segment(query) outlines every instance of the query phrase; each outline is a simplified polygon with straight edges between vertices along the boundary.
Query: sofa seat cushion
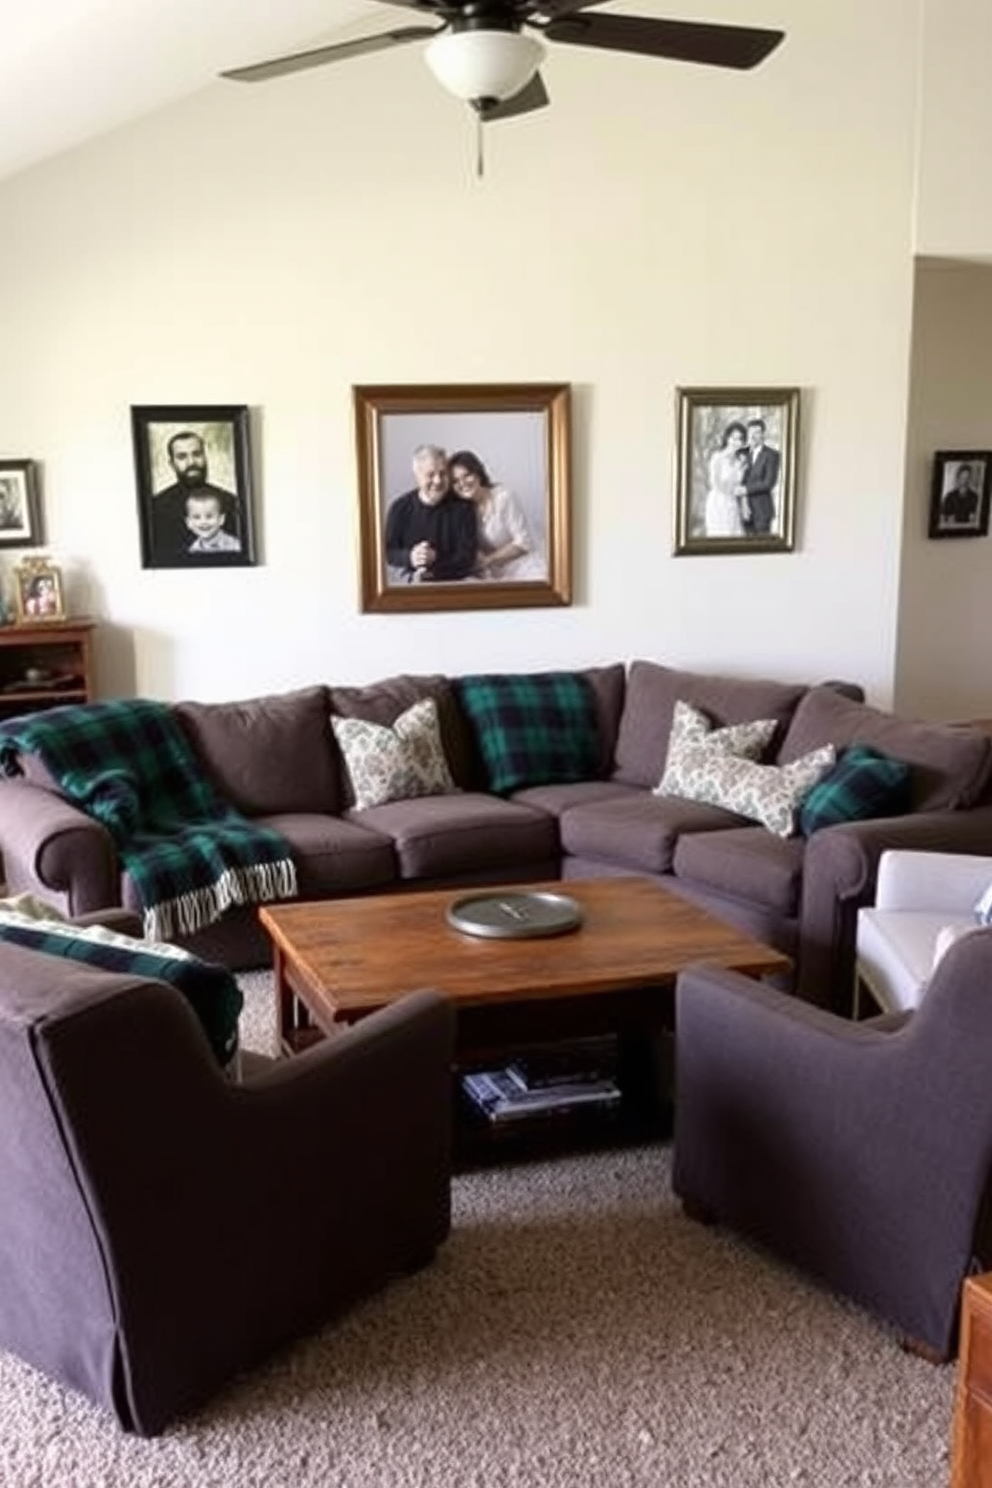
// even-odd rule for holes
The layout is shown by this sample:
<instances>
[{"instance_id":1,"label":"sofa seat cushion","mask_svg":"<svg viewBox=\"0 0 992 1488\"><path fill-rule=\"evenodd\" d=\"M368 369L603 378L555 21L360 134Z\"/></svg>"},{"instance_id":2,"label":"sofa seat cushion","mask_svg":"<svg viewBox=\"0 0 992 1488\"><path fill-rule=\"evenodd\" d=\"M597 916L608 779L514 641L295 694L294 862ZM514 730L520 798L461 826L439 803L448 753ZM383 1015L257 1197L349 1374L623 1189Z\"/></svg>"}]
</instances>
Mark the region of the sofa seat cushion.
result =
<instances>
[{"instance_id":1,"label":"sofa seat cushion","mask_svg":"<svg viewBox=\"0 0 992 1488\"><path fill-rule=\"evenodd\" d=\"M913 811L968 808L980 798L992 768L992 737L977 728L904 719L871 706L846 699L827 686L812 688L799 704L780 749L779 763L788 763L829 741L839 749L856 744L874 747L883 754L911 765L910 799Z\"/></svg>"},{"instance_id":2,"label":"sofa seat cushion","mask_svg":"<svg viewBox=\"0 0 992 1488\"><path fill-rule=\"evenodd\" d=\"M634 797L642 800L643 792L634 787L608 780L592 780L531 787L512 793L509 799L523 805L546 812L557 818L575 807L601 801L611 801Z\"/></svg>"},{"instance_id":3,"label":"sofa seat cushion","mask_svg":"<svg viewBox=\"0 0 992 1488\"><path fill-rule=\"evenodd\" d=\"M642 790L624 796L573 807L560 817L561 844L568 854L620 865L633 871L663 874L671 871L676 844L683 833L709 833L740 825L743 819L720 808L672 797L656 797Z\"/></svg>"},{"instance_id":4,"label":"sofa seat cushion","mask_svg":"<svg viewBox=\"0 0 992 1488\"><path fill-rule=\"evenodd\" d=\"M211 703L181 702L175 706L178 719L213 784L232 805L250 817L301 811L335 813L341 806L337 769L329 719L327 689L319 686L240 702Z\"/></svg>"},{"instance_id":5,"label":"sofa seat cushion","mask_svg":"<svg viewBox=\"0 0 992 1488\"><path fill-rule=\"evenodd\" d=\"M388 838L339 817L313 813L293 813L261 818L257 824L268 826L288 842L296 869L298 898L318 898L390 884L398 877L392 843ZM127 908L140 909L130 876L122 877L122 902Z\"/></svg>"},{"instance_id":6,"label":"sofa seat cushion","mask_svg":"<svg viewBox=\"0 0 992 1488\"><path fill-rule=\"evenodd\" d=\"M750 825L721 831L683 835L676 845L673 862L675 877L704 884L717 892L748 899L780 914L794 916L799 910L805 842L801 837L781 838L759 826Z\"/></svg>"},{"instance_id":7,"label":"sofa seat cushion","mask_svg":"<svg viewBox=\"0 0 992 1488\"><path fill-rule=\"evenodd\" d=\"M438 876L480 874L496 870L516 871L531 863L543 863L558 856L558 839L556 821L545 813L482 793L466 792L458 795L422 797L349 812L348 819L392 840L401 879L433 878Z\"/></svg>"},{"instance_id":8,"label":"sofa seat cushion","mask_svg":"<svg viewBox=\"0 0 992 1488\"><path fill-rule=\"evenodd\" d=\"M761 719L775 718L781 735L806 689L803 685L709 675L669 668L648 661L634 661L629 669L624 706L617 737L615 779L628 784L652 788L661 780L665 767L675 705L679 699L705 712L715 727Z\"/></svg>"}]
</instances>

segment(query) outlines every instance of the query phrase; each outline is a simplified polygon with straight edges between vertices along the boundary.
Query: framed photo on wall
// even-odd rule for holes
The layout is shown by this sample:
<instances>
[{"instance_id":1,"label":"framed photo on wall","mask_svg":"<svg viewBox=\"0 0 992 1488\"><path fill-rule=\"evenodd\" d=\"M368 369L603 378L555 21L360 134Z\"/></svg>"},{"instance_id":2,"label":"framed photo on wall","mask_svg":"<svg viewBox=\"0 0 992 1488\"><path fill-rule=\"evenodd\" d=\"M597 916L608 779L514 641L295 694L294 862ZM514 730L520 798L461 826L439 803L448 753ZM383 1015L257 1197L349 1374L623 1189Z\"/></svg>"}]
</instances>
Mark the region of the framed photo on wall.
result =
<instances>
[{"instance_id":1,"label":"framed photo on wall","mask_svg":"<svg viewBox=\"0 0 992 1488\"><path fill-rule=\"evenodd\" d=\"M791 388L681 388L677 390L675 554L786 552L794 548L800 390Z\"/></svg>"},{"instance_id":2,"label":"framed photo on wall","mask_svg":"<svg viewBox=\"0 0 992 1488\"><path fill-rule=\"evenodd\" d=\"M24 559L14 568L16 621L22 625L64 620L66 616L64 593L61 569L46 557Z\"/></svg>"},{"instance_id":3,"label":"framed photo on wall","mask_svg":"<svg viewBox=\"0 0 992 1488\"><path fill-rule=\"evenodd\" d=\"M359 495L361 610L402 612L566 605L571 603L570 496L570 389L567 384L355 386L353 391Z\"/></svg>"},{"instance_id":4,"label":"framed photo on wall","mask_svg":"<svg viewBox=\"0 0 992 1488\"><path fill-rule=\"evenodd\" d=\"M254 532L248 407L241 405L206 406L132 406L131 413L142 562L144 568L185 568L248 566L256 563Z\"/></svg>"},{"instance_id":5,"label":"framed photo on wall","mask_svg":"<svg viewBox=\"0 0 992 1488\"><path fill-rule=\"evenodd\" d=\"M36 464L30 460L0 460L0 548L23 548L37 546L44 542L44 536Z\"/></svg>"},{"instance_id":6,"label":"framed photo on wall","mask_svg":"<svg viewBox=\"0 0 992 1488\"><path fill-rule=\"evenodd\" d=\"M930 538L981 537L988 535L990 508L990 484L992 480L992 451L939 451L934 456L928 534Z\"/></svg>"}]
</instances>

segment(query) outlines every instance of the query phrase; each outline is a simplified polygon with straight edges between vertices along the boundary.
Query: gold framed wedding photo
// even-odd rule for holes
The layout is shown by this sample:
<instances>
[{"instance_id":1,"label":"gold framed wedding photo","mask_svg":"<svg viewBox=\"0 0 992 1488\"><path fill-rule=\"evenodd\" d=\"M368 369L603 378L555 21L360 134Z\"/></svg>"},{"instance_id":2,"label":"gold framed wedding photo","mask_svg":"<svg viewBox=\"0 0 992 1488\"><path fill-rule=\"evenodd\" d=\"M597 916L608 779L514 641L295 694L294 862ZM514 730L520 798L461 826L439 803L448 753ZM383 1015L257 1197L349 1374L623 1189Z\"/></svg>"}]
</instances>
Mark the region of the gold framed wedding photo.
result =
<instances>
[{"instance_id":1,"label":"gold framed wedding photo","mask_svg":"<svg viewBox=\"0 0 992 1488\"><path fill-rule=\"evenodd\" d=\"M800 393L796 388L681 388L677 390L676 486L674 554L679 555L717 553L764 553L792 551L794 546Z\"/></svg>"},{"instance_id":2,"label":"gold framed wedding photo","mask_svg":"<svg viewBox=\"0 0 992 1488\"><path fill-rule=\"evenodd\" d=\"M506 385L388 385L353 387L359 502L361 609L366 612L407 612L567 605L571 604L570 386L566 384L535 383Z\"/></svg>"}]
</instances>

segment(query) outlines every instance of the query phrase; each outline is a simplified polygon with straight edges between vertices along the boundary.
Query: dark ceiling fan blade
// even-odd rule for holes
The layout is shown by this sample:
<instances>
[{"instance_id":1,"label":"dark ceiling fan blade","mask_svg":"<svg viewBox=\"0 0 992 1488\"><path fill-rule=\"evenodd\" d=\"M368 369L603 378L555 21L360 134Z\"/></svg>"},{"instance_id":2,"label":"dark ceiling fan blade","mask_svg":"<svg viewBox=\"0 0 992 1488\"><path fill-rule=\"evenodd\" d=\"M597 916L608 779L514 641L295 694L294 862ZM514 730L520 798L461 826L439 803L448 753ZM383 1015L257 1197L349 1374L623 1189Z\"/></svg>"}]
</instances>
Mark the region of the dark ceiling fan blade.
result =
<instances>
[{"instance_id":1,"label":"dark ceiling fan blade","mask_svg":"<svg viewBox=\"0 0 992 1488\"><path fill-rule=\"evenodd\" d=\"M432 37L445 26L409 26L383 32L341 43L290 55L256 64L224 71L220 75L226 79L250 82L262 81L341 60Z\"/></svg>"},{"instance_id":2,"label":"dark ceiling fan blade","mask_svg":"<svg viewBox=\"0 0 992 1488\"><path fill-rule=\"evenodd\" d=\"M742 70L753 68L772 52L785 36L781 31L610 14L576 15L557 15L539 29L549 40L603 49L608 49Z\"/></svg>"},{"instance_id":3,"label":"dark ceiling fan blade","mask_svg":"<svg viewBox=\"0 0 992 1488\"><path fill-rule=\"evenodd\" d=\"M479 111L483 122L487 123L499 121L523 115L549 105L550 99L539 72L516 94L507 99L484 105Z\"/></svg>"}]
</instances>

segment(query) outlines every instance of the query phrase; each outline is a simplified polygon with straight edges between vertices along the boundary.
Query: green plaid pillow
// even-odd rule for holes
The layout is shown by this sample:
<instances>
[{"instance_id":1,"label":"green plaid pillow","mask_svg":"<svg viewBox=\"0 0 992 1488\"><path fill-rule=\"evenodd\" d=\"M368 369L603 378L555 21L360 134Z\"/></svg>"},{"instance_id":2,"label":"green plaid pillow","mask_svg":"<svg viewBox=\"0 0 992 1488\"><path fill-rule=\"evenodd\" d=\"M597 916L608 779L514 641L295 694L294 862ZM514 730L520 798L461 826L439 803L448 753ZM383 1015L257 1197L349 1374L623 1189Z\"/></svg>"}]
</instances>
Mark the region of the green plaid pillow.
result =
<instances>
[{"instance_id":1,"label":"green plaid pillow","mask_svg":"<svg viewBox=\"0 0 992 1488\"><path fill-rule=\"evenodd\" d=\"M598 724L593 691L587 679L578 673L551 672L534 674L467 676L456 681L455 694L468 720L486 768L489 790L502 794L523 787L596 778L599 772Z\"/></svg>"},{"instance_id":2,"label":"green plaid pillow","mask_svg":"<svg viewBox=\"0 0 992 1488\"><path fill-rule=\"evenodd\" d=\"M799 812L798 825L800 833L807 837L820 828L848 821L865 820L899 814L908 809L912 768L904 762L885 755L871 747L855 745L845 750L833 770L810 791Z\"/></svg>"}]
</instances>

